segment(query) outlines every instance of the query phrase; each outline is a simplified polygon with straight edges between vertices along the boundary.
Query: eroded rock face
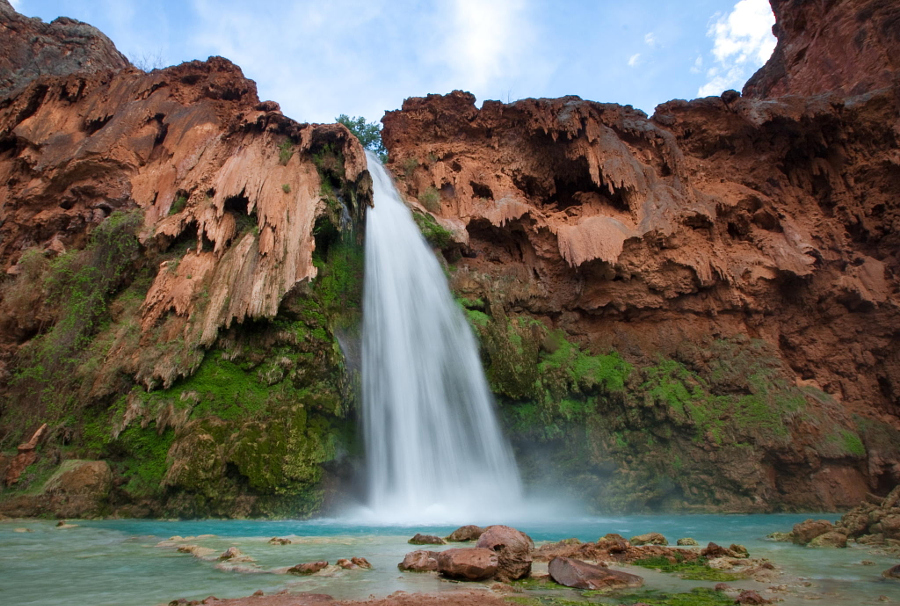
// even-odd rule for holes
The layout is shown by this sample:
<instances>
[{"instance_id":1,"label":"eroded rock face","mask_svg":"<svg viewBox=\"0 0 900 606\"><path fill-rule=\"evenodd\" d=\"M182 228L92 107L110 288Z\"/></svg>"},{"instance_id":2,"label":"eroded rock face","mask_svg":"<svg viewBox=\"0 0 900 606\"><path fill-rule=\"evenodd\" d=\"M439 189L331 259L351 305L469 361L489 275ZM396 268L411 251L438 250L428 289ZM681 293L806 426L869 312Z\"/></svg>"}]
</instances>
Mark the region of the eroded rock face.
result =
<instances>
[{"instance_id":1,"label":"eroded rock face","mask_svg":"<svg viewBox=\"0 0 900 606\"><path fill-rule=\"evenodd\" d=\"M442 250L455 264L450 284L466 302L483 345L489 379L513 419L519 402L601 399L611 410L575 424L567 442L540 427L516 425L523 433L519 455L529 457L531 439L550 441L582 462L572 476L597 478L587 489L613 508L704 507L763 511L778 507L833 509L858 504L872 487L900 481L900 451L882 436L896 435L900 378L899 337L891 327L900 323L896 224L900 188L894 174L898 134L883 125L897 122L897 97L889 90L857 98L708 99L663 103L651 119L630 108L566 98L484 103L479 110L469 93L411 99L384 117L384 137L401 190L420 213L431 212L454 240ZM594 356L615 355L633 366L572 380L562 375L555 387L536 369L544 360L552 369L568 356L564 339ZM768 399L765 423L742 422L742 412L709 423L699 410L714 412L713 397L736 395L736 407L750 404L754 395ZM681 374L687 401L704 382L712 392L684 407L675 392L638 393L673 372ZM757 371L715 368L765 359L767 380L746 382ZM639 432L652 427L668 435L665 448L641 444ZM814 427L787 411L795 406L822 420ZM440 196L429 212L417 201L435 190ZM653 472L678 460L690 468ZM545 480L556 481L561 470L553 470ZM659 367L659 355L673 362ZM533 470L549 468L535 460Z\"/></svg>"},{"instance_id":2,"label":"eroded rock face","mask_svg":"<svg viewBox=\"0 0 900 606\"><path fill-rule=\"evenodd\" d=\"M770 0L777 22L773 29L778 42L771 58L744 86L743 95L753 97L775 97L788 94L805 96L835 91L845 95L857 95L893 86L900 74L900 5L880 0L834 0L815 4L802 0Z\"/></svg>"}]
</instances>

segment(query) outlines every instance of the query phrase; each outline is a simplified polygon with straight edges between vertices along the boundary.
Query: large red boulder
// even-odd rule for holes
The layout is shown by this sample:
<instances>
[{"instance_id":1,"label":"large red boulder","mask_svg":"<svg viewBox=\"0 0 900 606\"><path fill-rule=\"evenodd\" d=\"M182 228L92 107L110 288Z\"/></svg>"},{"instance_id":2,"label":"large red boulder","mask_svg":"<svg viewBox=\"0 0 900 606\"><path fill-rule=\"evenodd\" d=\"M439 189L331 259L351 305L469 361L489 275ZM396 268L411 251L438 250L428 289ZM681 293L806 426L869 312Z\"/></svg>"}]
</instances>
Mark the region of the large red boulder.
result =
<instances>
[{"instance_id":1,"label":"large red boulder","mask_svg":"<svg viewBox=\"0 0 900 606\"><path fill-rule=\"evenodd\" d=\"M549 571L551 578L557 583L569 587L592 590L623 588L634 588L643 586L643 579L638 576L595 565L569 558L557 557L552 560L549 565Z\"/></svg>"},{"instance_id":2,"label":"large red boulder","mask_svg":"<svg viewBox=\"0 0 900 606\"><path fill-rule=\"evenodd\" d=\"M531 552L534 548L534 542L528 535L516 529L501 525L488 526L475 544L477 548L488 549L498 554L499 560L499 571L497 575L498 580L507 581L521 579L530 575L532 562Z\"/></svg>"},{"instance_id":3,"label":"large red boulder","mask_svg":"<svg viewBox=\"0 0 900 606\"><path fill-rule=\"evenodd\" d=\"M477 548L455 548L444 551L439 554L437 560L437 568L440 573L450 578L469 581L478 581L490 579L496 575L499 569L498 554L491 549Z\"/></svg>"},{"instance_id":4,"label":"large red boulder","mask_svg":"<svg viewBox=\"0 0 900 606\"><path fill-rule=\"evenodd\" d=\"M792 542L801 545L805 545L817 537L833 530L833 524L826 520L818 520L808 519L795 525L794 526L791 535Z\"/></svg>"}]
</instances>

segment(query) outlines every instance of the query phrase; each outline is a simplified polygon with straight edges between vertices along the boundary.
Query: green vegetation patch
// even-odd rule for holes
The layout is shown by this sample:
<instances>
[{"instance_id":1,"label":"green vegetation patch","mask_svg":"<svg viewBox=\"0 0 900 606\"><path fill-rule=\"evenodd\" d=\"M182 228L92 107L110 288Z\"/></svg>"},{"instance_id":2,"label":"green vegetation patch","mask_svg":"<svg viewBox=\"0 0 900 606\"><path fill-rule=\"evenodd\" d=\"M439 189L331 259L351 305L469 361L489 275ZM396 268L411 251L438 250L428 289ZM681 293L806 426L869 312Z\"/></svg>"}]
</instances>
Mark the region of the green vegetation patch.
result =
<instances>
[{"instance_id":1,"label":"green vegetation patch","mask_svg":"<svg viewBox=\"0 0 900 606\"><path fill-rule=\"evenodd\" d=\"M709 568L707 559L701 558L690 561L685 561L682 555L676 552L674 556L677 562L671 562L668 558L660 556L636 560L631 564L645 568L658 570L665 573L674 573L683 579L701 581L727 582L739 579L742 576Z\"/></svg>"},{"instance_id":2,"label":"green vegetation patch","mask_svg":"<svg viewBox=\"0 0 900 606\"><path fill-rule=\"evenodd\" d=\"M452 232L440 225L432 215L414 211L412 215L423 236L433 248L444 249L452 243Z\"/></svg>"},{"instance_id":3,"label":"green vegetation patch","mask_svg":"<svg viewBox=\"0 0 900 606\"><path fill-rule=\"evenodd\" d=\"M708 588L695 588L689 592L679 593L672 593L653 590L627 591L606 590L600 591L581 591L567 590L522 596L512 596L504 598L508 603L524 606L583 606L589 604L599 604L611 606L630 606L636 604L645 604L649 606L733 606L734 600L725 594Z\"/></svg>"}]
</instances>

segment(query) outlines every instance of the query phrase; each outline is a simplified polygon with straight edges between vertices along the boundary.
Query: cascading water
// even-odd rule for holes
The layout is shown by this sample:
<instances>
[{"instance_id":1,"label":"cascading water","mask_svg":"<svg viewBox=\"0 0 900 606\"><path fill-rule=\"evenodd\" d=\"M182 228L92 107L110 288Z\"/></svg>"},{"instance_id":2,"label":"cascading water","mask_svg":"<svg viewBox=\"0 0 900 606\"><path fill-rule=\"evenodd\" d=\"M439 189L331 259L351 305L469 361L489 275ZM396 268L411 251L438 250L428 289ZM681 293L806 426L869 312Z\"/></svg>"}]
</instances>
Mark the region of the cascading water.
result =
<instances>
[{"instance_id":1,"label":"cascading water","mask_svg":"<svg viewBox=\"0 0 900 606\"><path fill-rule=\"evenodd\" d=\"M368 167L374 183L374 207L367 213L363 315L362 392L371 515L383 523L436 522L484 522L505 517L521 498L521 484L511 451L499 428L492 399L482 369L475 339L463 314L450 293L444 273L399 196L386 170L374 155L368 153Z\"/></svg>"}]
</instances>

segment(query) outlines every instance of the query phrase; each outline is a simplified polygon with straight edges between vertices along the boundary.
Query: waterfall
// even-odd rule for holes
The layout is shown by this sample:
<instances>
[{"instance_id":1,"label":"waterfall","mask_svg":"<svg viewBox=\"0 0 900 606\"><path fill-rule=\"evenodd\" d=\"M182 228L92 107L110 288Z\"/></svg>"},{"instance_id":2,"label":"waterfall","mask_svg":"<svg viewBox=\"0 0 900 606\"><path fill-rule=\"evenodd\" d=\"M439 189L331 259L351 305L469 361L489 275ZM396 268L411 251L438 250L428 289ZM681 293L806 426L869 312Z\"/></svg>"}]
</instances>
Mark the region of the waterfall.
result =
<instances>
[{"instance_id":1,"label":"waterfall","mask_svg":"<svg viewBox=\"0 0 900 606\"><path fill-rule=\"evenodd\" d=\"M366 152L374 187L374 208L368 210L366 224L362 362L362 401L371 515L383 523L436 522L471 523L501 520L521 499L521 485L511 449L501 433L479 357L477 343L463 313L451 295L445 275L394 186L389 174L373 154Z\"/></svg>"}]
</instances>

